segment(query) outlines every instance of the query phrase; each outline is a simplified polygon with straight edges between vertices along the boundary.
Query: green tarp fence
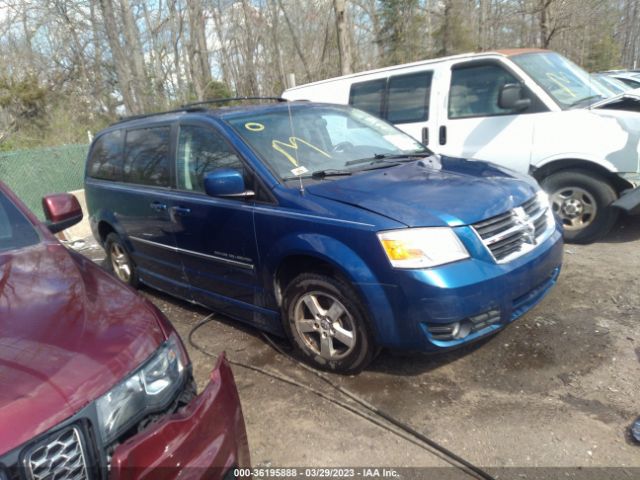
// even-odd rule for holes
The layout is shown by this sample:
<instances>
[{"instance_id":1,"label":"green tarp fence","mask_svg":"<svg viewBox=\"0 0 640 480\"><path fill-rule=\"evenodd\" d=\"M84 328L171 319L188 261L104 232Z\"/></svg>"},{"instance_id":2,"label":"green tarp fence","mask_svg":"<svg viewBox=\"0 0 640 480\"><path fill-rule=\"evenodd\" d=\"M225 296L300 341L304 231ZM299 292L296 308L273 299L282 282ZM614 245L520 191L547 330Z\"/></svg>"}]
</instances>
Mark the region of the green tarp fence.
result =
<instances>
[{"instance_id":1,"label":"green tarp fence","mask_svg":"<svg viewBox=\"0 0 640 480\"><path fill-rule=\"evenodd\" d=\"M83 188L84 165L89 145L67 145L65 146L7 152L0 152L0 179L14 191L40 219L44 218L42 213L41 200L43 196L50 193L67 192Z\"/></svg>"}]
</instances>

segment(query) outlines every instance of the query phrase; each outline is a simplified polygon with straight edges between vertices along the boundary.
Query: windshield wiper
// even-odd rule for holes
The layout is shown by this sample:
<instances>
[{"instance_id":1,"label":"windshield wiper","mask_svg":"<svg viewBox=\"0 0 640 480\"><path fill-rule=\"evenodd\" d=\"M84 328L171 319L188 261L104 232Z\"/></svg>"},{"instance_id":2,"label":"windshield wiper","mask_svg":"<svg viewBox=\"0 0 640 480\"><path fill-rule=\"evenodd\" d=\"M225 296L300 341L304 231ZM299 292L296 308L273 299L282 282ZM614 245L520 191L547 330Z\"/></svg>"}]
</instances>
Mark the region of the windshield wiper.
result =
<instances>
[{"instance_id":1,"label":"windshield wiper","mask_svg":"<svg viewBox=\"0 0 640 480\"><path fill-rule=\"evenodd\" d=\"M327 169L321 170L314 171L311 175L312 178L317 179L323 179L327 177L334 176L347 176L352 175L353 172L349 170L331 169Z\"/></svg>"},{"instance_id":2,"label":"windshield wiper","mask_svg":"<svg viewBox=\"0 0 640 480\"><path fill-rule=\"evenodd\" d=\"M572 108L578 106L578 105L591 100L595 100L603 98L606 98L601 95L598 94L594 95L588 96L574 102L569 105L569 108Z\"/></svg>"},{"instance_id":3,"label":"windshield wiper","mask_svg":"<svg viewBox=\"0 0 640 480\"><path fill-rule=\"evenodd\" d=\"M413 161L414 159L433 155L432 151L419 151L421 152L403 153L398 154L394 153L381 154L375 153L372 157L368 157L352 160L345 163L345 166L355 165L365 163L375 164L385 162L388 160L397 160L404 159L404 161ZM395 164L399 162L391 162Z\"/></svg>"}]
</instances>

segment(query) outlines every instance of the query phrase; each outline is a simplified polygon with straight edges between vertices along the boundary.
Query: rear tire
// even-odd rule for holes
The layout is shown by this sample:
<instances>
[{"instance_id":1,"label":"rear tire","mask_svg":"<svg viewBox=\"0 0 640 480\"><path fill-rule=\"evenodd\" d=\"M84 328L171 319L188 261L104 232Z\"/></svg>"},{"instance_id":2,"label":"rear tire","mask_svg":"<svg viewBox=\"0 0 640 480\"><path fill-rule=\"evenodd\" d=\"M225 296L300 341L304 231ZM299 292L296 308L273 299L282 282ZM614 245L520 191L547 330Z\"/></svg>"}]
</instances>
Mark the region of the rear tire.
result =
<instances>
[{"instance_id":1,"label":"rear tire","mask_svg":"<svg viewBox=\"0 0 640 480\"><path fill-rule=\"evenodd\" d=\"M589 243L599 239L608 233L615 224L619 215L619 210L610 205L619 197L613 187L604 179L585 170L563 170L544 178L541 183L542 187L549 195L552 208L554 212L560 219L564 227L564 238L569 243Z\"/></svg>"},{"instance_id":2,"label":"rear tire","mask_svg":"<svg viewBox=\"0 0 640 480\"><path fill-rule=\"evenodd\" d=\"M113 232L108 234L105 240L105 249L107 256L107 267L118 279L135 288L139 283L138 273L135 265L128 251L119 235Z\"/></svg>"},{"instance_id":3,"label":"rear tire","mask_svg":"<svg viewBox=\"0 0 640 480\"><path fill-rule=\"evenodd\" d=\"M346 374L358 373L372 361L377 350L366 315L366 311L361 303L357 294L349 284L333 277L316 274L301 274L292 280L284 290L282 312L284 328L298 356L306 362L319 369Z\"/></svg>"}]
</instances>

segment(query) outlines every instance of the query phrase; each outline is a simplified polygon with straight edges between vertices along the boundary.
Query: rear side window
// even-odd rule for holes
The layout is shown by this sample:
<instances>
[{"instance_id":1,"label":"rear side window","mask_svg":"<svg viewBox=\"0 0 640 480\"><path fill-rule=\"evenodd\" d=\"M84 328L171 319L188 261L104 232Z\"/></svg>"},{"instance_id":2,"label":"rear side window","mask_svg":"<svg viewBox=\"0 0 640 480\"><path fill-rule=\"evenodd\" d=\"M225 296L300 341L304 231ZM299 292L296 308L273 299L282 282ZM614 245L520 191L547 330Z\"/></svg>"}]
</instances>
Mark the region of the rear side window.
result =
<instances>
[{"instance_id":1,"label":"rear side window","mask_svg":"<svg viewBox=\"0 0 640 480\"><path fill-rule=\"evenodd\" d=\"M383 102L386 85L386 79L380 79L371 81L352 84L350 91L349 104L355 107L365 111L373 115L380 117L382 116Z\"/></svg>"},{"instance_id":2,"label":"rear side window","mask_svg":"<svg viewBox=\"0 0 640 480\"><path fill-rule=\"evenodd\" d=\"M157 127L131 130L127 131L125 143L124 181L134 183L153 186L168 187L170 183L170 161L169 154L170 126Z\"/></svg>"},{"instance_id":3,"label":"rear side window","mask_svg":"<svg viewBox=\"0 0 640 480\"><path fill-rule=\"evenodd\" d=\"M483 116L504 115L516 112L514 110L506 110L498 107L498 98L501 88L506 84L520 82L515 76L500 66L488 64L484 64L452 69L448 109L448 115L450 119Z\"/></svg>"},{"instance_id":4,"label":"rear side window","mask_svg":"<svg viewBox=\"0 0 640 480\"><path fill-rule=\"evenodd\" d=\"M109 180L120 180L122 176L122 130L116 130L103 135L96 140L91 151L89 159L87 172L88 176L95 178Z\"/></svg>"},{"instance_id":5,"label":"rear side window","mask_svg":"<svg viewBox=\"0 0 640 480\"><path fill-rule=\"evenodd\" d=\"M240 160L227 143L219 134L210 128L201 126L183 125L180 129L178 144L177 166L176 173L178 189L204 192L204 178L207 173L219 168L230 168L243 171L243 166Z\"/></svg>"},{"instance_id":6,"label":"rear side window","mask_svg":"<svg viewBox=\"0 0 640 480\"><path fill-rule=\"evenodd\" d=\"M432 72L420 72L411 74L390 77L388 85L387 110L387 114L386 119L391 123L405 123L425 121L428 120L430 90L431 88Z\"/></svg>"}]
</instances>

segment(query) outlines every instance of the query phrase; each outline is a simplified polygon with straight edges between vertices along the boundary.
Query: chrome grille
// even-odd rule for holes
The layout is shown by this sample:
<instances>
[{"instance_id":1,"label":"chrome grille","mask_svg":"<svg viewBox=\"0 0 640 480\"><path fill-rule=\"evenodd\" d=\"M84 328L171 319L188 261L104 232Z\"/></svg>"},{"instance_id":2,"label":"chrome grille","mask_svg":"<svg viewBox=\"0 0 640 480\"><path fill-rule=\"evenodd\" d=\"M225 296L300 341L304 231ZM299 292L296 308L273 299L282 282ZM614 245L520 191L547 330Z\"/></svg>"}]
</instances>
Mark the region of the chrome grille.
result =
<instances>
[{"instance_id":1,"label":"chrome grille","mask_svg":"<svg viewBox=\"0 0 640 480\"><path fill-rule=\"evenodd\" d=\"M26 456L27 468L27 475L30 480L87 480L88 476L83 445L80 430L76 427L70 427L48 438L45 442L35 446Z\"/></svg>"},{"instance_id":2,"label":"chrome grille","mask_svg":"<svg viewBox=\"0 0 640 480\"><path fill-rule=\"evenodd\" d=\"M554 224L550 218L551 214L548 206L542 204L537 195L510 211L473 225L475 231L498 263L504 263L514 259L530 251L547 238L553 230Z\"/></svg>"}]
</instances>

